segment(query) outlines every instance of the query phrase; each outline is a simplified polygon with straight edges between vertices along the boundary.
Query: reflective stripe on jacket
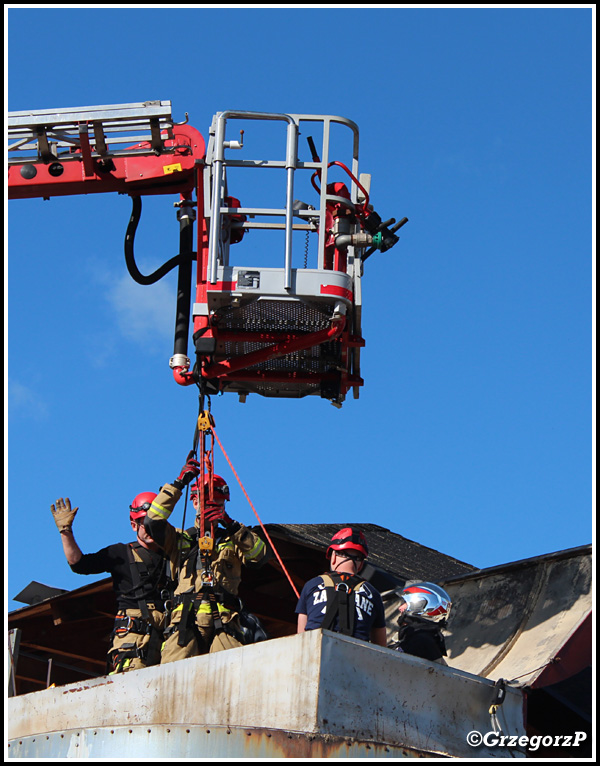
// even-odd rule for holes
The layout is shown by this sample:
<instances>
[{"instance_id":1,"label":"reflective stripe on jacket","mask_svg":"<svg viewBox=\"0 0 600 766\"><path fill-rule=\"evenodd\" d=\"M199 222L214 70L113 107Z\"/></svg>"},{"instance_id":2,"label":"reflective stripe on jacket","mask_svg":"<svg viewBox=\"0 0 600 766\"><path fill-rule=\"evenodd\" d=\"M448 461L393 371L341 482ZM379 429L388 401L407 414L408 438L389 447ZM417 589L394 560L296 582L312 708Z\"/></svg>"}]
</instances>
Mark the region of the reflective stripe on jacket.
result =
<instances>
[{"instance_id":1,"label":"reflective stripe on jacket","mask_svg":"<svg viewBox=\"0 0 600 766\"><path fill-rule=\"evenodd\" d=\"M160 492L152 503L144 522L146 529L156 542L162 546L171 564L172 577L178 582L175 594L180 594L190 589L198 593L207 579L202 567L206 562L209 566L215 586L237 597L241 576L241 565L257 565L267 556L268 550L263 540L253 531L241 524L233 534L219 531L214 548L207 555L208 561L201 555L195 556L198 549L197 540L192 533L175 528L168 520L182 493L173 486L167 484L162 487Z\"/></svg>"}]
</instances>

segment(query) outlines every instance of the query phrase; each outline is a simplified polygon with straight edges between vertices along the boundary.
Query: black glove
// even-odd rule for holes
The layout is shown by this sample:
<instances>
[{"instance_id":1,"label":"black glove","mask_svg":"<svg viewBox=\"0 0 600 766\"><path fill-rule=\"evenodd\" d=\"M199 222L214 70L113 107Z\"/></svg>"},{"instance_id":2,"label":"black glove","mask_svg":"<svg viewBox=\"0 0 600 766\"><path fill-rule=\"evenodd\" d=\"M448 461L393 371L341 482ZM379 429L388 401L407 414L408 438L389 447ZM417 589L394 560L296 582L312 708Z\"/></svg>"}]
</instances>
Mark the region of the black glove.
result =
<instances>
[{"instance_id":1,"label":"black glove","mask_svg":"<svg viewBox=\"0 0 600 766\"><path fill-rule=\"evenodd\" d=\"M193 458L194 453L192 450L188 455L186 462L177 478L173 481L173 485L180 491L192 481L200 475L202 469L200 464L197 460Z\"/></svg>"}]
</instances>

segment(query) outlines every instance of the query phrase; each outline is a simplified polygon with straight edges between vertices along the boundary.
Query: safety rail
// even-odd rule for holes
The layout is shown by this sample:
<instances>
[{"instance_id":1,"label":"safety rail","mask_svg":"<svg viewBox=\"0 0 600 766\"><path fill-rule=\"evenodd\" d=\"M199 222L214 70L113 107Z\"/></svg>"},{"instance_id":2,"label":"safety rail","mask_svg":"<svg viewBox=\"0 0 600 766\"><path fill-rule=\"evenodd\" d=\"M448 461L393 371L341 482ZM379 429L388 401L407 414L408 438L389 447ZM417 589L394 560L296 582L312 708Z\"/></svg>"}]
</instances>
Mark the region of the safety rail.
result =
<instances>
[{"instance_id":1,"label":"safety rail","mask_svg":"<svg viewBox=\"0 0 600 766\"><path fill-rule=\"evenodd\" d=\"M226 111L215 114L211 128L211 137L207 148L205 188L211 190L205 201L205 217L211 221L210 230L208 264L208 280L214 286L218 280L218 264L227 265L227 258L221 247L220 237L222 216L269 217L284 217L284 223L256 221L233 222L232 227L248 229L285 229L284 269L284 290L289 291L292 287L292 234L294 230L319 232L317 263L319 269L325 269L326 210L328 202L339 201L337 197L327 193L327 183L330 164L330 132L332 123L344 125L353 131L351 174L356 178L358 174L358 127L350 120L341 117L322 115L263 113L239 111ZM235 207L223 204L227 168L282 168L286 170L286 185L285 208ZM253 120L282 121L287 123L286 160L236 160L225 156L225 149L242 149L243 143L226 140L226 123L231 120ZM297 170L309 170L318 174L321 184L319 207L311 210L302 208L300 202L294 200L294 178ZM301 123L320 123L323 127L322 151L318 159L307 162L298 160L298 139ZM352 207L356 204L361 189L352 179L351 192ZM305 222L299 224L293 221L294 216Z\"/></svg>"}]
</instances>

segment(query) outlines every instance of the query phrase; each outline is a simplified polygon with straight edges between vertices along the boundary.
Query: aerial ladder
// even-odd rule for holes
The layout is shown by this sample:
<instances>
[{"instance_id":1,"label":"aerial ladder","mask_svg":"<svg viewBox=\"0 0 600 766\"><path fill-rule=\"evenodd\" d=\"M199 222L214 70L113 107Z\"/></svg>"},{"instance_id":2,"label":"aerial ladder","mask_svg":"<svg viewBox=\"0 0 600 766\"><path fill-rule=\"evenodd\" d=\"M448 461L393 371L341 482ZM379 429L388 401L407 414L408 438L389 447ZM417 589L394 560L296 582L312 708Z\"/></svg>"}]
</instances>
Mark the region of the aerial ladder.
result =
<instances>
[{"instance_id":1,"label":"aerial ladder","mask_svg":"<svg viewBox=\"0 0 600 766\"><path fill-rule=\"evenodd\" d=\"M175 381L182 386L198 385L202 395L226 392L237 393L241 402L252 392L266 397L299 398L316 394L340 407L351 388L356 399L363 381L360 375L360 350L363 346L361 281L365 261L374 251L386 252L398 242L397 231L408 219L383 221L370 204L370 177L358 172L358 127L350 120L337 116L226 111L214 115L207 140L186 121L174 122L170 101L150 101L142 103L8 113L8 192L11 199L115 192L131 196L132 211L125 238L125 259L130 275L141 284L152 284L177 267L178 276L174 350L169 364ZM179 252L150 275L143 275L136 265L134 243L144 195L178 194L177 213L180 230ZM251 157L250 148L260 144L260 129L266 129L274 159ZM258 173L273 182L275 202L257 199L264 183L255 181ZM245 205L233 194L235 189L245 189ZM187 355L192 322L193 362ZM307 201L295 197L300 188ZM338 144L347 152L340 158Z\"/></svg>"}]
</instances>

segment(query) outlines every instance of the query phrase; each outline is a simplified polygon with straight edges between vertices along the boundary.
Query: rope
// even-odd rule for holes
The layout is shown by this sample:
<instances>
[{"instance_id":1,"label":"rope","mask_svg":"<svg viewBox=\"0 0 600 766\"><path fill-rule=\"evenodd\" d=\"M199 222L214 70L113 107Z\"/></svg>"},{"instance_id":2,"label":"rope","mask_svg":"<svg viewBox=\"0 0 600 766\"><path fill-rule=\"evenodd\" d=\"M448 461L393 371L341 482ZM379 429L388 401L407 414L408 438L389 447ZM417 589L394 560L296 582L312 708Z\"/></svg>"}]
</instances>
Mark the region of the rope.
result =
<instances>
[{"instance_id":1,"label":"rope","mask_svg":"<svg viewBox=\"0 0 600 766\"><path fill-rule=\"evenodd\" d=\"M549 665L559 662L562 659L559 657L552 657L549 661L542 665L532 670L515 677L505 683L511 684L519 679L532 674L539 670L543 669Z\"/></svg>"},{"instance_id":2,"label":"rope","mask_svg":"<svg viewBox=\"0 0 600 766\"><path fill-rule=\"evenodd\" d=\"M182 534L179 539L178 544L178 562L179 570L181 570L183 546L183 534L185 531L185 524L189 493L189 484L186 488L185 497L181 527ZM194 435L192 451L195 457L198 458L198 451L200 432L197 419ZM204 411L204 400L205 394L201 385L198 383L199 395L199 415ZM210 402L210 397L208 397L208 411L210 412L211 403Z\"/></svg>"},{"instance_id":3,"label":"rope","mask_svg":"<svg viewBox=\"0 0 600 766\"><path fill-rule=\"evenodd\" d=\"M242 483L217 434L213 426L211 430L225 457L241 488L269 543L276 556L278 561L290 584L295 593L296 597L299 599L300 595L293 582L269 535L257 513Z\"/></svg>"}]
</instances>

